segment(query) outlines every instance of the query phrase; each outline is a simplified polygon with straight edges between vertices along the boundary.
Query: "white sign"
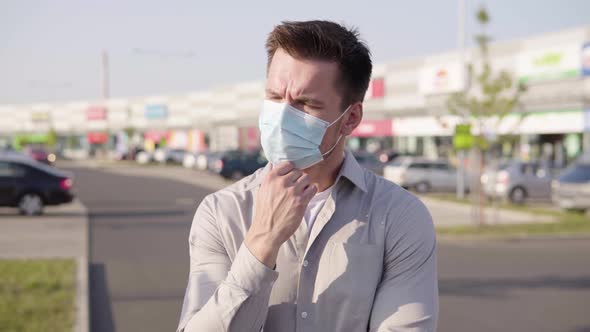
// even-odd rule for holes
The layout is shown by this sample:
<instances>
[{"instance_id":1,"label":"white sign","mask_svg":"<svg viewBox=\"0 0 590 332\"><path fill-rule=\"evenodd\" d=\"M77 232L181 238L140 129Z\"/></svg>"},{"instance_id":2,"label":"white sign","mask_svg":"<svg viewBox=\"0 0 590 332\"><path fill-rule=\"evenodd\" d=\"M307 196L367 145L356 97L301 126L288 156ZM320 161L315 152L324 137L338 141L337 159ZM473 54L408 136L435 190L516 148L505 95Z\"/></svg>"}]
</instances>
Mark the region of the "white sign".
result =
<instances>
[{"instance_id":1,"label":"white sign","mask_svg":"<svg viewBox=\"0 0 590 332\"><path fill-rule=\"evenodd\" d=\"M466 85L466 71L464 66L459 62L452 62L444 64L432 66L427 66L421 69L420 73L419 88L420 93L426 95L451 93L460 91L464 89Z\"/></svg>"},{"instance_id":2,"label":"white sign","mask_svg":"<svg viewBox=\"0 0 590 332\"><path fill-rule=\"evenodd\" d=\"M461 119L456 116L443 116L439 118L431 116L425 116L421 117L415 117L393 118L393 136L452 136L456 124L460 123Z\"/></svg>"},{"instance_id":3,"label":"white sign","mask_svg":"<svg viewBox=\"0 0 590 332\"><path fill-rule=\"evenodd\" d=\"M549 48L526 51L518 55L517 64L518 78L524 82L553 80L576 77L580 76L581 66L580 59L581 45L577 44L571 44L569 45L562 45Z\"/></svg>"},{"instance_id":4,"label":"white sign","mask_svg":"<svg viewBox=\"0 0 590 332\"><path fill-rule=\"evenodd\" d=\"M584 131L584 112L580 110L553 112L541 112L531 113L523 117L515 114L508 115L500 124L497 129L499 134L508 134L512 133L521 134L549 134L578 133Z\"/></svg>"}]
</instances>

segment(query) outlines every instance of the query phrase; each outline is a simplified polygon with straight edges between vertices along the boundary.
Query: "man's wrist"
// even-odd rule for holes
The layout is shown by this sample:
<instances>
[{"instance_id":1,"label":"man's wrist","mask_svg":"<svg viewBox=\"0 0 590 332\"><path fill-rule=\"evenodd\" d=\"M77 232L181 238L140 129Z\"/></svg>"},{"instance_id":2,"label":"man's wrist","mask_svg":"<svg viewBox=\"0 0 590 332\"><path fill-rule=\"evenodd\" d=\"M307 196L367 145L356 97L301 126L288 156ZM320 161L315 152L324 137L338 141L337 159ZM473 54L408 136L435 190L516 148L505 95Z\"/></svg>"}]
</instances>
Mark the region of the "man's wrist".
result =
<instances>
[{"instance_id":1,"label":"man's wrist","mask_svg":"<svg viewBox=\"0 0 590 332\"><path fill-rule=\"evenodd\" d=\"M268 267L268 268L273 269L276 265L276 261L280 245L276 245L273 240L265 236L259 236L248 233L244 242L249 251L262 263Z\"/></svg>"}]
</instances>

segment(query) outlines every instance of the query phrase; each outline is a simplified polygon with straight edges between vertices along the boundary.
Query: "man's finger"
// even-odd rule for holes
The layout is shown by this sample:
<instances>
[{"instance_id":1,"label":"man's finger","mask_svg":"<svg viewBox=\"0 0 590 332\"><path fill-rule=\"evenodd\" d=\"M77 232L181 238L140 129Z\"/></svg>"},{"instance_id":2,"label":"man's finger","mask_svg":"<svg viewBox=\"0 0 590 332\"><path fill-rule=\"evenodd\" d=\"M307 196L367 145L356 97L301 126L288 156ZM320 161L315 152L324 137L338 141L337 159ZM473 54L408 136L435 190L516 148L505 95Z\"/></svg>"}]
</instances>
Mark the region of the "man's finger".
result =
<instances>
[{"instance_id":1,"label":"man's finger","mask_svg":"<svg viewBox=\"0 0 590 332\"><path fill-rule=\"evenodd\" d=\"M302 194L305 199L310 200L317 194L318 190L317 186L315 184L311 184L305 188Z\"/></svg>"},{"instance_id":2,"label":"man's finger","mask_svg":"<svg viewBox=\"0 0 590 332\"><path fill-rule=\"evenodd\" d=\"M282 162L274 166L273 171L276 172L277 175L282 176L286 175L288 173L292 170L294 169L294 165L292 163L288 162Z\"/></svg>"},{"instance_id":3,"label":"man's finger","mask_svg":"<svg viewBox=\"0 0 590 332\"><path fill-rule=\"evenodd\" d=\"M298 192L304 192L305 188L309 186L311 184L311 180L309 176L310 175L304 174L296 181L295 186L295 191Z\"/></svg>"},{"instance_id":4,"label":"man's finger","mask_svg":"<svg viewBox=\"0 0 590 332\"><path fill-rule=\"evenodd\" d=\"M287 183L290 184L295 183L303 174L303 172L301 170L297 169L293 169L292 171L285 175Z\"/></svg>"}]
</instances>

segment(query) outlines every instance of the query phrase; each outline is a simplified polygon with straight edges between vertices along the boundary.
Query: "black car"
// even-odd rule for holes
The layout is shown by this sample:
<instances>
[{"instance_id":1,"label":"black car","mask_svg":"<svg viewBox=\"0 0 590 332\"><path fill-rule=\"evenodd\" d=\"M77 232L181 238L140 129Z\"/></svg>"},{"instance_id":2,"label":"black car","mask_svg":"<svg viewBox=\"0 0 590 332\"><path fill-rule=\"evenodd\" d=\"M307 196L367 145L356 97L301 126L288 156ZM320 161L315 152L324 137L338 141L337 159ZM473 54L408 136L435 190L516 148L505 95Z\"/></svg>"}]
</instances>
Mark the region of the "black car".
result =
<instances>
[{"instance_id":1,"label":"black car","mask_svg":"<svg viewBox=\"0 0 590 332\"><path fill-rule=\"evenodd\" d=\"M219 154L216 159L212 161L212 171L220 175L225 178L236 180L254 173L258 169L266 165L267 161L263 154L260 150L248 151L234 150L225 152Z\"/></svg>"},{"instance_id":2,"label":"black car","mask_svg":"<svg viewBox=\"0 0 590 332\"><path fill-rule=\"evenodd\" d=\"M379 158L375 155L367 152L361 151L354 151L353 155L359 164L367 169L372 171L378 175L382 175L385 164L379 160Z\"/></svg>"},{"instance_id":3,"label":"black car","mask_svg":"<svg viewBox=\"0 0 590 332\"><path fill-rule=\"evenodd\" d=\"M44 206L61 204L71 202L74 197L72 190L72 176L54 167L43 164L27 158L12 156L0 156L0 206L17 207L22 214L29 215L38 215L42 214Z\"/></svg>"}]
</instances>

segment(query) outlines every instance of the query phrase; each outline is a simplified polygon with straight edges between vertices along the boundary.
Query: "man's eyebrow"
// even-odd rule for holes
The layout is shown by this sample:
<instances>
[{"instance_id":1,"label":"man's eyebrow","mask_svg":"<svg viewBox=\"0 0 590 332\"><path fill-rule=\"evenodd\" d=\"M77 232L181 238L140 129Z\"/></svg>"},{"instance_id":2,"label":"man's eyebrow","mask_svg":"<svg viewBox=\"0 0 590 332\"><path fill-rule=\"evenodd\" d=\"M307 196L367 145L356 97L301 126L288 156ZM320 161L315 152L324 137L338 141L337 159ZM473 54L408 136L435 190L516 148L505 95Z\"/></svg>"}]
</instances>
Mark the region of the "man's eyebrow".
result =
<instances>
[{"instance_id":1,"label":"man's eyebrow","mask_svg":"<svg viewBox=\"0 0 590 332\"><path fill-rule=\"evenodd\" d=\"M322 101L311 97L306 95L302 95L295 98L294 101L300 103L306 103L314 105L318 107L324 107L325 103ZM283 97L282 94L269 88L266 89L266 94L269 96Z\"/></svg>"},{"instance_id":2,"label":"man's eyebrow","mask_svg":"<svg viewBox=\"0 0 590 332\"><path fill-rule=\"evenodd\" d=\"M325 103L323 101L316 99L310 97L305 95L303 95L296 98L295 99L296 102L302 103L306 103L314 105L320 107L324 107Z\"/></svg>"}]
</instances>

